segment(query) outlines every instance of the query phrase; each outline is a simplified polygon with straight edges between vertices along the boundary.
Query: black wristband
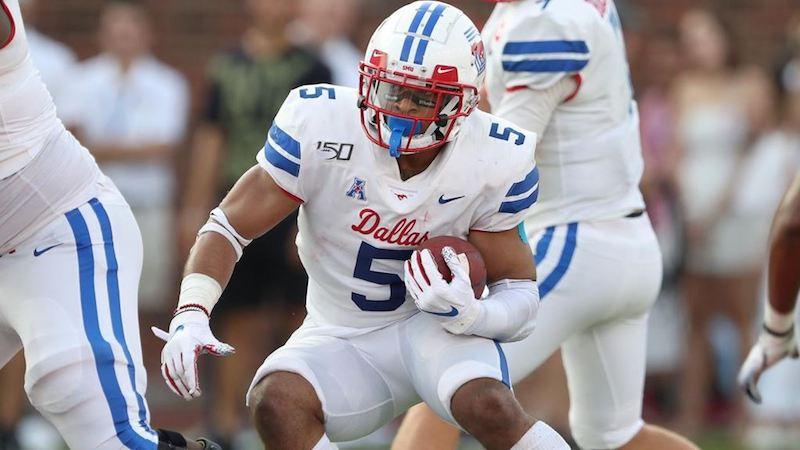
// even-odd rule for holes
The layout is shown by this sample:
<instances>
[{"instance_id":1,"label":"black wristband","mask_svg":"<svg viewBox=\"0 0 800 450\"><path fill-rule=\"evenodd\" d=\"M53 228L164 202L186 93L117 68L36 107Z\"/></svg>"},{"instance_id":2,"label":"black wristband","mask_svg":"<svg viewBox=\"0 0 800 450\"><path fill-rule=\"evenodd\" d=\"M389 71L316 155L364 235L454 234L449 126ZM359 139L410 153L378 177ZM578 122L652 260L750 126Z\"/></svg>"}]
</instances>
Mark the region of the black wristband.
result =
<instances>
[{"instance_id":1,"label":"black wristband","mask_svg":"<svg viewBox=\"0 0 800 450\"><path fill-rule=\"evenodd\" d=\"M794 325L793 325L787 330L783 332L779 332L774 330L770 328L765 324L763 324L763 327L764 331L773 336L779 338L784 338L792 336L794 332Z\"/></svg>"}]
</instances>

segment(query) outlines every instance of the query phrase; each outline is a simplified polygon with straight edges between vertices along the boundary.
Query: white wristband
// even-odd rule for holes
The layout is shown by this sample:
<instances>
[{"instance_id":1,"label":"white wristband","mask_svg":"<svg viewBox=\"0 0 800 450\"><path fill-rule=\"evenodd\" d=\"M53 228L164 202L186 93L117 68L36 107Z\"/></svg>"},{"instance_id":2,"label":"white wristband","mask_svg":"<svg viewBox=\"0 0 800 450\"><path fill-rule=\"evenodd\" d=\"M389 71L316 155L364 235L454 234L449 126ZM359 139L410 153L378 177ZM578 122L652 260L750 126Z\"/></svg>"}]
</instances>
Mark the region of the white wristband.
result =
<instances>
[{"instance_id":1,"label":"white wristband","mask_svg":"<svg viewBox=\"0 0 800 450\"><path fill-rule=\"evenodd\" d=\"M767 301L764 314L764 323L766 327L775 332L782 333L789 331L793 327L795 319L794 311L787 313L781 313L775 310L769 302Z\"/></svg>"},{"instance_id":2,"label":"white wristband","mask_svg":"<svg viewBox=\"0 0 800 450\"><path fill-rule=\"evenodd\" d=\"M182 279L178 305L176 309L176 313L191 309L203 310L209 317L222 292L221 286L217 280L207 275L199 273L190 273Z\"/></svg>"}]
</instances>

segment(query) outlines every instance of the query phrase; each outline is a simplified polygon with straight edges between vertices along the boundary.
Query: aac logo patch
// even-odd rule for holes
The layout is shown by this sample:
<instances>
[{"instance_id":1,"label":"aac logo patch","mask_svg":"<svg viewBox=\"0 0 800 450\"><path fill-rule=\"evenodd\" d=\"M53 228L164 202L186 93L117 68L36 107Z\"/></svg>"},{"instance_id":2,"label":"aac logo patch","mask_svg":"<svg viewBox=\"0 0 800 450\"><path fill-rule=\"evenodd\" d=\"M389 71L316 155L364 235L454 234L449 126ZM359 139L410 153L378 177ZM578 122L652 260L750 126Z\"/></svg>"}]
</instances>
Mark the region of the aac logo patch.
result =
<instances>
[{"instance_id":1,"label":"aac logo patch","mask_svg":"<svg viewBox=\"0 0 800 450\"><path fill-rule=\"evenodd\" d=\"M366 195L365 190L366 180L361 179L355 176L353 183L346 193L346 196L354 198L361 201L366 201Z\"/></svg>"}]
</instances>

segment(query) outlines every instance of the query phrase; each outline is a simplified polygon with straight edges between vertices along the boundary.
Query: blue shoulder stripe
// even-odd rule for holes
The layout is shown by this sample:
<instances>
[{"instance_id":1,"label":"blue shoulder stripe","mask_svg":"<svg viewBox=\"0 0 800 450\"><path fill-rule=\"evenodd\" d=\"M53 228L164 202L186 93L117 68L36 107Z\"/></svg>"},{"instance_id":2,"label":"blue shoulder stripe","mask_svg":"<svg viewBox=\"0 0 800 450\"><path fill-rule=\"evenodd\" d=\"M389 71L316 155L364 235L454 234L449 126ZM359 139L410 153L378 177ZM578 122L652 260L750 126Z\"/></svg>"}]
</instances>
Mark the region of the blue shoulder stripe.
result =
<instances>
[{"instance_id":1,"label":"blue shoulder stripe","mask_svg":"<svg viewBox=\"0 0 800 450\"><path fill-rule=\"evenodd\" d=\"M510 72L576 72L581 70L588 64L588 60L575 60L553 59L547 60L535 60L505 61L502 63L503 69Z\"/></svg>"},{"instance_id":2,"label":"blue shoulder stripe","mask_svg":"<svg viewBox=\"0 0 800 450\"><path fill-rule=\"evenodd\" d=\"M411 48L413 44L414 38L413 33L416 33L423 18L428 9L430 8L431 4L429 1L421 5L412 21L408 31L409 34L406 37L401 52L400 60L406 62L407 62L410 55Z\"/></svg>"},{"instance_id":3,"label":"blue shoulder stripe","mask_svg":"<svg viewBox=\"0 0 800 450\"><path fill-rule=\"evenodd\" d=\"M433 10L430 17L423 30L422 34L429 38L447 5L444 4L439 4ZM421 39L421 40L417 47L414 62L416 64L422 64L424 55L429 41L428 39Z\"/></svg>"},{"instance_id":4,"label":"blue shoulder stripe","mask_svg":"<svg viewBox=\"0 0 800 450\"><path fill-rule=\"evenodd\" d=\"M503 54L508 55L534 54L549 53L568 53L589 54L589 49L585 42L581 40L542 40L540 41L511 41L506 43L503 49Z\"/></svg>"},{"instance_id":5,"label":"blue shoulder stripe","mask_svg":"<svg viewBox=\"0 0 800 450\"><path fill-rule=\"evenodd\" d=\"M518 213L526 209L535 203L538 198L538 188L533 190L529 196L518 200L512 201L508 201L501 203L500 207L499 212L506 213L511 213L513 214Z\"/></svg>"},{"instance_id":6,"label":"blue shoulder stripe","mask_svg":"<svg viewBox=\"0 0 800 450\"><path fill-rule=\"evenodd\" d=\"M297 158L301 158L301 151L299 142L292 137L277 126L274 122L269 131L269 136L284 150L291 155Z\"/></svg>"},{"instance_id":7,"label":"blue shoulder stripe","mask_svg":"<svg viewBox=\"0 0 800 450\"><path fill-rule=\"evenodd\" d=\"M523 180L512 185L506 195L508 197L519 195L527 192L537 184L539 180L539 174L538 167L534 167L527 175Z\"/></svg>"},{"instance_id":8,"label":"blue shoulder stripe","mask_svg":"<svg viewBox=\"0 0 800 450\"><path fill-rule=\"evenodd\" d=\"M296 177L299 176L300 165L290 160L281 154L268 142L265 144L264 151L265 157L268 162L275 167L280 169Z\"/></svg>"}]
</instances>

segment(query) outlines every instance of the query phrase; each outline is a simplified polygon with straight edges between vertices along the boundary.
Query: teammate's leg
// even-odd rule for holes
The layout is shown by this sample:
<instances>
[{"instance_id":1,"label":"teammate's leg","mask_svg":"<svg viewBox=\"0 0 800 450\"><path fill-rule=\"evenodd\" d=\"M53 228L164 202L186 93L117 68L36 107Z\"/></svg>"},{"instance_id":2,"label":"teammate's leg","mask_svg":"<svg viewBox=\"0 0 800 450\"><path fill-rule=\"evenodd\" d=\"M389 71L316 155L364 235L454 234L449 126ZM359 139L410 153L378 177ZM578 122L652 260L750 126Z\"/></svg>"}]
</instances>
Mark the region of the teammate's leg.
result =
<instances>
[{"instance_id":1,"label":"teammate's leg","mask_svg":"<svg viewBox=\"0 0 800 450\"><path fill-rule=\"evenodd\" d=\"M600 324L570 338L563 347L565 365L571 398L570 419L573 436L581 448L594 449L693 450L698 448L682 437L655 426L645 425L641 418L641 406L644 383L647 314L643 314Z\"/></svg>"},{"instance_id":2,"label":"teammate's leg","mask_svg":"<svg viewBox=\"0 0 800 450\"><path fill-rule=\"evenodd\" d=\"M136 300L136 288L141 261L141 249L136 225L127 206L117 195L108 196L109 203L93 200L55 220L32 238L27 246L18 247L14 260L0 271L0 284L11 287L10 298L18 300L4 305L4 311L10 324L19 335L25 349L26 363L25 390L31 402L58 430L71 448L157 448L156 432L150 428L144 395L146 381L139 342Z\"/></svg>"}]
</instances>

